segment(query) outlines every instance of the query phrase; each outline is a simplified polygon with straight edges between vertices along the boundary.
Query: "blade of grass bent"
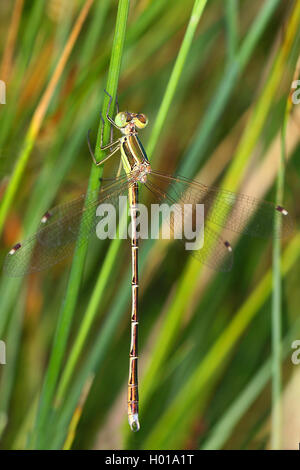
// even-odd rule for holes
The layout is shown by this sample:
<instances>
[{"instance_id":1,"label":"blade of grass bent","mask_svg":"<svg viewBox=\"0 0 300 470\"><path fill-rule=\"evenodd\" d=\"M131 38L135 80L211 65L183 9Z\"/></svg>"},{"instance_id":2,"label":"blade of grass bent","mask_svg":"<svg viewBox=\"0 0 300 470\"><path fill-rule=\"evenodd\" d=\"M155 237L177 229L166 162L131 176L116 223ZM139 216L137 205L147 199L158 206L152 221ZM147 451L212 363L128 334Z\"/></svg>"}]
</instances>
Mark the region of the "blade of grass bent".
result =
<instances>
[{"instance_id":1,"label":"blade of grass bent","mask_svg":"<svg viewBox=\"0 0 300 470\"><path fill-rule=\"evenodd\" d=\"M282 283L280 270L281 264L281 241L276 235L276 230L279 231L281 223L278 218L275 222L274 228L273 251L273 279L272 302L271 320L272 342L272 410L271 414L272 418L271 431L271 446L273 450L279 450L281 446L282 413L281 406L281 390L282 384L281 361L281 345L282 327L281 323L282 311ZM281 136L281 162L277 177L276 204L282 206L284 189L284 181L286 153L285 149L286 135L286 130L290 109L288 96L287 103L284 114Z\"/></svg>"},{"instance_id":2,"label":"blade of grass bent","mask_svg":"<svg viewBox=\"0 0 300 470\"><path fill-rule=\"evenodd\" d=\"M46 438L46 433L43 433L47 425L47 419L50 409L67 342L69 332L77 301L83 269L85 257L88 245L82 244L75 248L74 256L67 289L64 303L60 314L49 364L44 383L42 393L35 431L37 442L37 447L43 448L43 437ZM110 112L112 112L116 94L121 64L125 36L129 4L129 0L120 0L117 15L115 32L107 83L107 90L113 97L113 102ZM94 166L91 171L88 188L88 192L94 190L100 186L99 178L103 170ZM101 121L100 119L95 151L95 155L98 162L103 156L100 148L101 134ZM104 128L104 142L108 142L110 130L110 125L106 122ZM104 98L103 111L105 116L108 105L108 97Z\"/></svg>"}]
</instances>

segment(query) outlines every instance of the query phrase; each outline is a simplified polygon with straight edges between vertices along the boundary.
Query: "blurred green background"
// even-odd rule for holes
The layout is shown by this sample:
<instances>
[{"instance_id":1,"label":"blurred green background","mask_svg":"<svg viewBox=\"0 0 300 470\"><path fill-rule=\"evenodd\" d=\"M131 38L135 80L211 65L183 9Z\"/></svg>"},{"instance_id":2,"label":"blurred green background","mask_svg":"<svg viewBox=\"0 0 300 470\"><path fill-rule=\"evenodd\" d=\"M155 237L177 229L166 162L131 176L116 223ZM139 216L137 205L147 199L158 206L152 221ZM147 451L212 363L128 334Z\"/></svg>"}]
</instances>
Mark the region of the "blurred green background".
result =
<instances>
[{"instance_id":1,"label":"blurred green background","mask_svg":"<svg viewBox=\"0 0 300 470\"><path fill-rule=\"evenodd\" d=\"M150 124L140 135L154 168L273 201L280 198L295 220L295 231L280 244L226 233L234 248L235 262L231 273L215 273L179 251L175 244L168 246L159 241L142 242L140 253L140 433L131 434L127 422L127 389L130 330L130 250L128 241L107 243L92 239L87 253L78 246L74 258L45 272L21 278L0 277L0 339L6 342L6 365L0 365L0 444L2 449L42 448L107 449L298 449L300 422L299 388L300 369L291 362L292 342L300 338L299 306L300 236L298 229L300 185L300 108L291 101L291 83L299 76L300 2L271 0L184 0L97 0L11 0L0 3L0 79L6 83L6 104L1 104L0 149L0 208L1 254L3 258L15 242L36 232L41 216L51 206L71 200L98 182L99 172L93 169L85 138L90 127L96 137L101 109L106 107L104 88L117 95L121 108L148 114ZM115 170L106 165L105 175Z\"/></svg>"}]
</instances>

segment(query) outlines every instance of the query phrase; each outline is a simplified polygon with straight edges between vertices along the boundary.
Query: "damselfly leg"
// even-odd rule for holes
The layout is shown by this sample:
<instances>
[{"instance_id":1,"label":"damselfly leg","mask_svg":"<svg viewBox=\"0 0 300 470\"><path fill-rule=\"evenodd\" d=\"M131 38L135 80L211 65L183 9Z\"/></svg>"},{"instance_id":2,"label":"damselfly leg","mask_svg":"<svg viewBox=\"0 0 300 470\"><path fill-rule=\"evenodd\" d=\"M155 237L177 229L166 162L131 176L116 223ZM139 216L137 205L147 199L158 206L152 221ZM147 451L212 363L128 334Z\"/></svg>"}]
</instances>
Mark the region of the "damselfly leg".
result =
<instances>
[{"instance_id":1,"label":"damselfly leg","mask_svg":"<svg viewBox=\"0 0 300 470\"><path fill-rule=\"evenodd\" d=\"M88 130L87 137L88 148L93 161L96 166L99 166L103 164L114 154L119 150L120 146L119 138L115 143L113 140L113 124L110 123L110 142L104 146L103 141L103 137L105 121L104 120L102 114L100 114L100 118L102 125L101 124L100 147L102 151L108 150L109 154L105 158L100 161L97 160L91 146L90 139L90 129ZM110 98L106 114L106 118L108 116L112 100L112 96L105 90L104 91ZM117 98L116 100L116 106L117 114L119 111L119 106ZM114 150L111 148L115 146ZM119 171L117 175L119 177Z\"/></svg>"}]
</instances>

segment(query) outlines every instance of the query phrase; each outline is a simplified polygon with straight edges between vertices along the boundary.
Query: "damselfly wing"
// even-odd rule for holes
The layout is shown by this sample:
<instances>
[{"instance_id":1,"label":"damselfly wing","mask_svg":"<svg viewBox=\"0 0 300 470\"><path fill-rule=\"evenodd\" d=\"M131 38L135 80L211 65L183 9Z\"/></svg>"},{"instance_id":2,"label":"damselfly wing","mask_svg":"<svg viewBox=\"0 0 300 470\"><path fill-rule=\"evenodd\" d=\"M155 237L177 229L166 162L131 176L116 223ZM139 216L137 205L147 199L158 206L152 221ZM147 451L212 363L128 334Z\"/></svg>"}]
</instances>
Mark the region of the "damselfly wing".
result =
<instances>
[{"instance_id":1,"label":"damselfly wing","mask_svg":"<svg viewBox=\"0 0 300 470\"><path fill-rule=\"evenodd\" d=\"M291 231L293 226L292 220L287 211L280 206L242 194L235 193L214 187L210 187L193 180L178 176L172 176L151 170L147 176L146 182L139 185L146 188L153 194L155 202L173 205L191 205L193 209L198 204L204 204L205 220L211 223L206 224L204 230L204 244L203 249L189 252L202 263L217 271L229 271L232 266L232 252L229 242L221 238L211 225L221 226L235 232L261 238L271 237L274 232L278 236L286 237ZM72 254L75 243L85 243L94 232L98 221L96 210L100 204L111 204L117 208L119 201L119 196L127 196L129 188L136 182L136 175L134 171L128 175L121 176L101 190L93 193L85 194L70 202L56 207L46 212L42 218L41 227L36 234L23 242L19 242L14 246L6 257L4 265L4 270L7 275L14 277L44 270L58 263ZM211 253L209 248L211 244L215 247ZM280 224L274 223L280 218Z\"/></svg>"}]
</instances>

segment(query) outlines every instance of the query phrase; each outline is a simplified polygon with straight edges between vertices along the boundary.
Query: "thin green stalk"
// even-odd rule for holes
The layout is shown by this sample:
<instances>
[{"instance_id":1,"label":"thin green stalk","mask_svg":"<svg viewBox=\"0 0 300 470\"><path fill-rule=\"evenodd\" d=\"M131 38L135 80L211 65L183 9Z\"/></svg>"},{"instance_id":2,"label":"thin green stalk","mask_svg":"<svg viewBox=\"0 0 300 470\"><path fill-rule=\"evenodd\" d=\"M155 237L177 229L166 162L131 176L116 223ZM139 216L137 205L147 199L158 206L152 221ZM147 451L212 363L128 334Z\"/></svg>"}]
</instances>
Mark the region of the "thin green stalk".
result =
<instances>
[{"instance_id":1,"label":"thin green stalk","mask_svg":"<svg viewBox=\"0 0 300 470\"><path fill-rule=\"evenodd\" d=\"M144 34L147 31L151 28L151 24L156 22L156 19L160 17L169 6L169 0L160 0L159 2L153 1L143 10L137 20L128 25L128 29L126 35L125 49L129 52L131 48L135 50L135 45ZM95 67L91 68L87 68L81 72L78 87L76 91L78 94L78 89L81 90L86 88L86 82L90 82L94 83L98 78L101 72L107 68L110 58L109 51L100 55L100 59ZM178 2L179 0L173 0Z\"/></svg>"},{"instance_id":2,"label":"thin green stalk","mask_svg":"<svg viewBox=\"0 0 300 470\"><path fill-rule=\"evenodd\" d=\"M76 246L65 299L60 314L50 359L43 387L35 430L37 447L41 448L46 437L47 420L61 367L63 358L65 352L70 329L77 301L87 248L87 244L79 244ZM113 102L110 112L112 113L116 95L123 51L127 20L129 5L129 0L120 0L118 8L111 58L107 82L107 90L113 97ZM88 188L88 193L99 187L99 179L104 168L92 166ZM101 135L101 121L100 119L98 130L97 141L95 151L95 155L98 161L103 157L100 147ZM107 142L109 138L110 126L106 121L104 128L104 142ZM105 116L108 105L108 97L105 96L102 112ZM86 230L83 224L80 230Z\"/></svg>"},{"instance_id":3,"label":"thin green stalk","mask_svg":"<svg viewBox=\"0 0 300 470\"><path fill-rule=\"evenodd\" d=\"M278 218L274 225L273 254L273 279L272 302L271 321L272 343L272 407L271 444L272 450L279 450L281 447L282 435L281 437L282 423L281 394L282 383L281 360L282 312L282 291L281 268L281 244L280 240L276 235L280 230L281 223ZM276 202L278 205L282 205L284 194L284 180L286 153L285 149L286 135L286 130L290 107L288 98L285 110L281 135L281 160L277 177Z\"/></svg>"},{"instance_id":4,"label":"thin green stalk","mask_svg":"<svg viewBox=\"0 0 300 470\"><path fill-rule=\"evenodd\" d=\"M138 43L139 50L143 50L143 54L137 54L136 48L130 48L128 52L128 63L130 64L134 63L134 69L138 71L142 67L148 62L151 57L155 58L155 55L160 53L161 48L172 40L177 33L186 25L188 19L188 15L183 13L182 3L176 1L172 7L165 15L160 15L155 22L155 31L159 31L160 34L155 34L151 28L147 28ZM215 22L219 25L220 27L221 20ZM207 31L207 29L201 36L203 37ZM208 28L208 29L212 29L213 25ZM183 73L182 77L184 77Z\"/></svg>"},{"instance_id":5,"label":"thin green stalk","mask_svg":"<svg viewBox=\"0 0 300 470\"><path fill-rule=\"evenodd\" d=\"M195 0L195 1L185 35L173 69L160 107L157 116L150 139L147 146L147 152L149 157L153 162L152 156L159 139L165 121L173 98L180 78L184 70L184 66L198 25L205 7L207 0Z\"/></svg>"}]
</instances>

